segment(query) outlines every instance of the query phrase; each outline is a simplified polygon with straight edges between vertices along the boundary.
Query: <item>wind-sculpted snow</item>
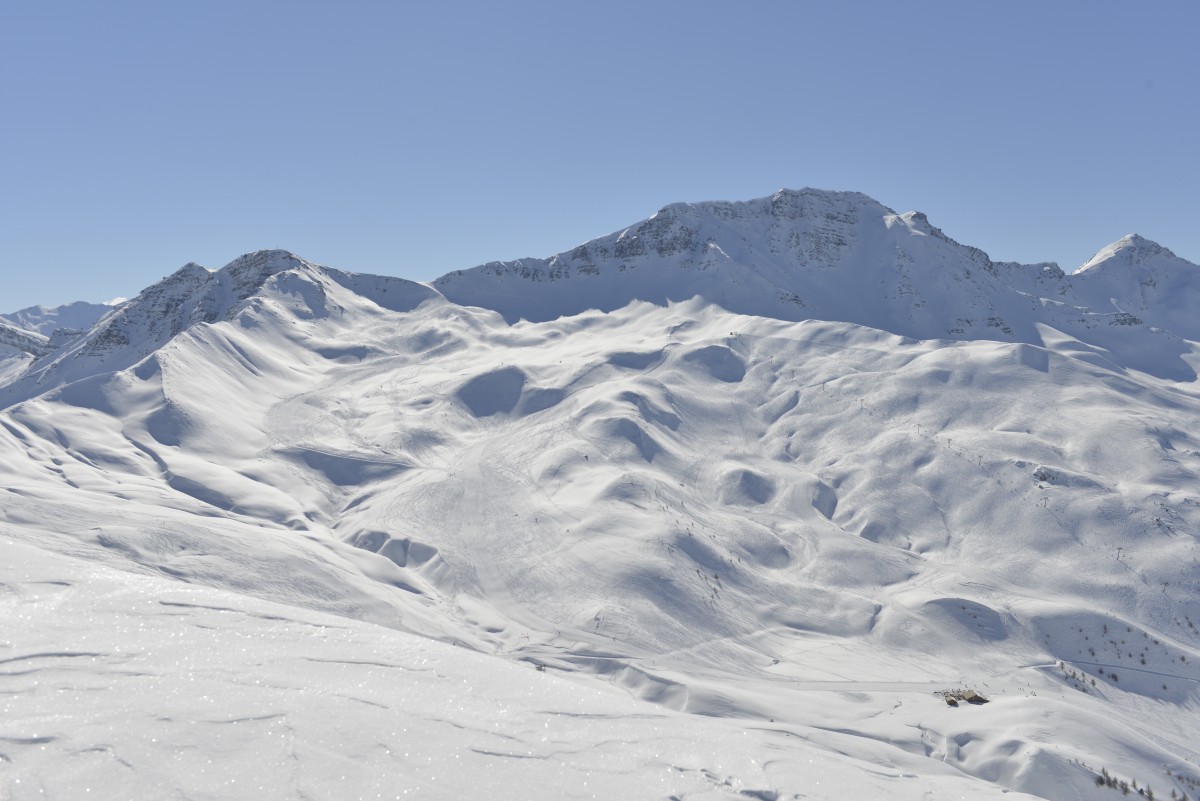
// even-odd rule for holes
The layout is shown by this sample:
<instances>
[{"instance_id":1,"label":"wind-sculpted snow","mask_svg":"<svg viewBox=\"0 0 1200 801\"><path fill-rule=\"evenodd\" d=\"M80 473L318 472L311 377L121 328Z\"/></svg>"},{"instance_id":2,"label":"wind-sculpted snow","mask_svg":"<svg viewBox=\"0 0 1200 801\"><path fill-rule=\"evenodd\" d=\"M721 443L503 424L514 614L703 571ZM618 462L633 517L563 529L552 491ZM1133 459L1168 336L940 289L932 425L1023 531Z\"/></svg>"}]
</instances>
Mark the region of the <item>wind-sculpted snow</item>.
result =
<instances>
[{"instance_id":1,"label":"wind-sculpted snow","mask_svg":"<svg viewBox=\"0 0 1200 801\"><path fill-rule=\"evenodd\" d=\"M165 736L155 714L180 722L167 741L198 755L173 783L147 767L159 752L125 739L108 747L131 765L127 796L205 787L201 757L240 782L261 776L277 797L357 794L351 779L336 792L334 774L386 776L385 764L436 796L459 793L468 771L487 770L550 796L651 797L921 797L928 789L967 795L1005 788L1053 799L1106 798L1102 770L1164 798L1200 784L1200 552L1197 351L1185 329L1166 330L1175 296L1102 311L1079 288L1118 265L1107 257L1072 277L1048 265L1003 265L948 239L919 214L893 215L863 196L800 192L745 204L683 205L621 247L632 268L612 274L589 242L594 275L572 264L536 280L500 265L438 283L439 288L542 309L534 320L450 301L429 287L323 269L285 253L253 254L216 273L186 267L11 384L0 422L0 530L24 560L79 583L51 551L134 572L139 589L188 622L182 654L223 654L207 674L213 698L241 686L218 711L174 701L181 676L152 654L129 657L131 669L160 676L153 688L115 676L117 656L143 651L100 643L129 609L153 631L169 624L131 597L91 584L78 603L105 610L86 636L47 610L7 637L13 656L97 653L89 678L126 700L91 706L86 728L40 725L38 696L22 699L0 746L23 776L68 797L77 786L47 778L120 715L141 714L147 738ZM463 675L440 695L462 715L417 714L410 731L384 730L384 719L437 691L381 650L416 648L403 631L462 646ZM727 300L797 268L822 276L839 320L733 313ZM717 242L726 255L724 295L648 296L657 269L703 274L696 239L740 229L747 243ZM597 693L603 707L617 688L656 707L612 705L624 728L557 732L559 689ZM304 682L329 694L269 690L296 675L290 655L355 663ZM802 744L873 763L878 785L860 785L859 767L838 767L847 789L826 790L827 752L794 751ZM882 266L858 257L887 251L913 254L911 296L861 277L895 275L899 257ZM478 724L502 713L482 703L485 673L520 691L505 707L516 728ZM430 757L429 742L460 753L468 766L447 778L442 763L396 758L404 749ZM714 767L705 743L733 742L761 768ZM950 706L937 691L975 689L991 702ZM917 339L920 328L968 317L957 334ZM277 730L286 719L295 757L268 750ZM328 641L300 635L318 622L345 627ZM667 742L693 743L699 755L684 766ZM1004 302L1006 330L976 317ZM96 350L105 330L123 331L127 344ZM21 598L43 591L24 578L5 579ZM238 730L217 735L204 721L238 719ZM243 636L259 650L244 657L226 643ZM604 774L591 753L628 761ZM75 657L44 656L49 677ZM51 735L45 749L2 744ZM620 299L621 279L646 297ZM316 722L348 721L328 737ZM772 246L789 255L770 273ZM793 765L821 787L794 782Z\"/></svg>"}]
</instances>

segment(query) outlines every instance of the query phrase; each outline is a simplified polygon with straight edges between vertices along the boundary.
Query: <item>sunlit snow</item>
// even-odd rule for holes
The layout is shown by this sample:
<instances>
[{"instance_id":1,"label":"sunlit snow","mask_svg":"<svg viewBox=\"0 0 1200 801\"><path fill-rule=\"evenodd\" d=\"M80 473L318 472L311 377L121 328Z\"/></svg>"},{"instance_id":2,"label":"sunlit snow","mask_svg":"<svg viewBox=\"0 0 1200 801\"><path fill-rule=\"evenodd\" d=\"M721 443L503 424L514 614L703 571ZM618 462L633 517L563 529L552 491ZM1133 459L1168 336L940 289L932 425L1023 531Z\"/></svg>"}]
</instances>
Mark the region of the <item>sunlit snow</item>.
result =
<instances>
[{"instance_id":1,"label":"sunlit snow","mask_svg":"<svg viewBox=\"0 0 1200 801\"><path fill-rule=\"evenodd\" d=\"M1200 521L1197 356L1200 268L1143 239L1126 236L1070 275L1053 265L1005 265L950 239L919 213L897 214L862 195L801 190L745 203L673 204L645 222L549 259L489 264L424 284L326 269L280 250L248 254L216 272L191 264L59 342L15 323L0 348L0 588L10 622L0 636L0 798L426 798L982 798L1013 791L1054 799L1119 797L1123 781L1163 799L1200 790ZM991 700L950 706L941 693L970 688Z\"/></svg>"}]
</instances>

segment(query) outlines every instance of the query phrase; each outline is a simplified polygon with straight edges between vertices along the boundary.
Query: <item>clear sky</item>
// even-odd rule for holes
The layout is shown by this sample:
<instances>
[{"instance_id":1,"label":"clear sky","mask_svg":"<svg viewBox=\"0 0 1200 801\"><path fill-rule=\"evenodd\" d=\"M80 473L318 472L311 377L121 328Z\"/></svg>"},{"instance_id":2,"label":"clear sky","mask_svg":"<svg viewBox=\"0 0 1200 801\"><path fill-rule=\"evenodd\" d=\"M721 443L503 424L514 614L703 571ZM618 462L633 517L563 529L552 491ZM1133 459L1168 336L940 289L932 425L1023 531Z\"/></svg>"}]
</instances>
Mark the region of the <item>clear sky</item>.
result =
<instances>
[{"instance_id":1,"label":"clear sky","mask_svg":"<svg viewBox=\"0 0 1200 801\"><path fill-rule=\"evenodd\" d=\"M802 186L863 191L898 211L922 210L949 235L1000 260L1057 261L1069 271L1119 236L1135 231L1200 262L1200 4L1192 0L809 2L610 1L600 2L345 2L5 0L0 10L0 311L133 294L190 260L218 268L245 251L278 246L340 269L425 279L490 260L549 255L640 220L669 202L751 198Z\"/></svg>"}]
</instances>

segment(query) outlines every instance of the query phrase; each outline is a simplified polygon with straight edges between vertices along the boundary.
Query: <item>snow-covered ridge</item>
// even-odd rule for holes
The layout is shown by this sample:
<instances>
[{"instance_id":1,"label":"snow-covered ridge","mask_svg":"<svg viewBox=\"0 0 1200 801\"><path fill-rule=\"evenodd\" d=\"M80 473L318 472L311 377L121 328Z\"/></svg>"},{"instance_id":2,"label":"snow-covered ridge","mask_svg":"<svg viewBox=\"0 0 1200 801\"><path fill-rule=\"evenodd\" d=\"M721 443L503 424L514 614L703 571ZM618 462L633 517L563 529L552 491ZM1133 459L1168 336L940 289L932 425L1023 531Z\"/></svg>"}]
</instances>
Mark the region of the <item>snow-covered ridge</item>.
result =
<instances>
[{"instance_id":1,"label":"snow-covered ridge","mask_svg":"<svg viewBox=\"0 0 1200 801\"><path fill-rule=\"evenodd\" d=\"M672 203L643 222L548 258L491 263L440 277L433 285L452 301L497 310L508 319L548 320L593 308L610 311L637 299L662 305L696 296L734 312L787 320L818 319L853 322L917 338L990 339L1037 342L1036 324L1046 323L1073 331L1148 323L1190 336L1199 329L1166 307L1198 311L1199 269L1142 238L1126 239L1102 251L1086 268L1069 277L1053 263L1025 265L992 261L983 251L952 240L919 212L898 214L861 193L783 189L769 197L743 202ZM1169 262L1183 284L1184 296L1148 298L1133 285L1115 287L1103 265L1130 264L1153 274L1153 264ZM1112 303L1102 294L1119 289L1124 302Z\"/></svg>"},{"instance_id":2,"label":"snow-covered ridge","mask_svg":"<svg viewBox=\"0 0 1200 801\"><path fill-rule=\"evenodd\" d=\"M18 382L0 391L0 403L11 403L68 382L131 367L189 329L233 319L248 308L267 305L300 321L345 312L329 295L345 291L366 302L392 310L406 310L438 294L420 285L397 278L362 276L316 265L284 250L265 250L243 255L217 271L191 262L98 319L91 329L79 332L60 330L35 354L44 358L32 364Z\"/></svg>"},{"instance_id":3,"label":"snow-covered ridge","mask_svg":"<svg viewBox=\"0 0 1200 801\"><path fill-rule=\"evenodd\" d=\"M192 325L222 321L241 302L262 286L267 278L279 272L300 267L307 262L283 251L261 251L240 257L222 270L214 272L194 263L189 263L102 318L88 331L67 339L57 350L34 363L20 380L5 389L10 403L68 382L129 367L147 356Z\"/></svg>"},{"instance_id":4,"label":"snow-covered ridge","mask_svg":"<svg viewBox=\"0 0 1200 801\"><path fill-rule=\"evenodd\" d=\"M163 342L194 324L215 322L225 319L234 308L260 288L269 277L283 271L311 265L293 254L278 249L245 254L218 271L211 271L195 263L189 263L170 276L145 290L110 317L89 338L82 354L97 355L108 349L127 345L136 340Z\"/></svg>"},{"instance_id":5,"label":"snow-covered ridge","mask_svg":"<svg viewBox=\"0 0 1200 801\"><path fill-rule=\"evenodd\" d=\"M7 403L69 380L130 366L191 327L230 319L264 292L291 296L293 314L311 318L342 310L325 302L328 287L337 287L392 310L437 297L498 311L510 322L549 320L593 309L609 312L639 300L664 305L696 297L737 313L791 321L811 319L851 322L918 339L988 339L1042 345L1038 326L1044 324L1114 352L1119 362L1133 364L1147 348L1133 340L1159 337L1147 325L1192 339L1200 337L1200 268L1134 234L1106 247L1071 276L1052 263L1027 265L992 261L983 251L954 241L919 212L898 214L862 193L785 189L758 200L672 203L642 222L548 258L491 263L441 276L429 289L401 279L355 275L316 265L284 250L266 250L244 255L217 271L190 263L115 309L80 303L54 311L35 307L9 316L30 325L59 328L47 343L26 338L18 349L41 359L23 368L26 390L9 387ZM1173 375L1186 375L1190 369L1167 358L1158 364ZM95 325L79 332L59 325L95 317ZM285 272L295 277L281 283L271 279ZM1167 343L1153 346L1170 352L1177 347Z\"/></svg>"},{"instance_id":6,"label":"snow-covered ridge","mask_svg":"<svg viewBox=\"0 0 1200 801\"><path fill-rule=\"evenodd\" d=\"M1200 267L1175 255L1171 250L1135 234L1131 234L1102 249L1070 276L1070 283L1079 302L1100 310L1118 310L1132 314L1149 323L1192 340L1200 338Z\"/></svg>"},{"instance_id":7,"label":"snow-covered ridge","mask_svg":"<svg viewBox=\"0 0 1200 801\"><path fill-rule=\"evenodd\" d=\"M1122 267L1130 268L1161 260L1178 260L1177 256L1170 250L1133 232L1103 248L1075 271L1075 275L1097 270L1109 270Z\"/></svg>"},{"instance_id":8,"label":"snow-covered ridge","mask_svg":"<svg viewBox=\"0 0 1200 801\"><path fill-rule=\"evenodd\" d=\"M6 347L18 352L39 356L49 353L51 349L48 338L36 332L26 330L0 321L0 347Z\"/></svg>"},{"instance_id":9,"label":"snow-covered ridge","mask_svg":"<svg viewBox=\"0 0 1200 801\"><path fill-rule=\"evenodd\" d=\"M6 314L0 314L0 321L6 321L21 328L37 332L46 336L52 336L58 330L82 331L88 329L98 320L113 309L113 305L89 303L81 301L56 307L34 306Z\"/></svg>"}]
</instances>

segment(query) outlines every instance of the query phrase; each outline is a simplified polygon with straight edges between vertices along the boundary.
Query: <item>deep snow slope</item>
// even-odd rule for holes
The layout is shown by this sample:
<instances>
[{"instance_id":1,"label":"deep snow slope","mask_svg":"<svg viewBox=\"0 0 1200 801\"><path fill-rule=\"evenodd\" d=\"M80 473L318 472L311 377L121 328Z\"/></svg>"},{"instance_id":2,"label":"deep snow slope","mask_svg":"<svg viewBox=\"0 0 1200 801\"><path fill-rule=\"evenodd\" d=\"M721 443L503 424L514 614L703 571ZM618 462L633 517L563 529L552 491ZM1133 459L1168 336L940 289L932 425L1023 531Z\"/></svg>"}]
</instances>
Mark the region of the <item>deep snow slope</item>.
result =
<instances>
[{"instance_id":1,"label":"deep snow slope","mask_svg":"<svg viewBox=\"0 0 1200 801\"><path fill-rule=\"evenodd\" d=\"M344 617L368 640L412 632L576 680L616 685L662 710L729 719L744 730L783 727L820 747L933 781L946 771L1052 799L1097 798L1100 769L1166 796L1200 783L1200 580L1196 352L1187 324L1196 267L1136 239L1114 245L1070 277L1053 265L1002 265L945 237L918 214L896 215L860 195L806 191L745 203L667 207L671 223L586 244L595 273L572 264L490 265L423 285L326 269L277 250L248 255L215 273L192 265L134 299L0 388L0 534L29 546L243 595L244 610L271 602ZM992 697L986 706L947 706L935 692L969 686ZM644 245L623 270L599 256L635 234ZM745 778L750 797L789 797L806 789ZM919 797L919 791L890 784L870 797ZM1146 275L1173 288L1168 295L1146 290ZM763 748L764 765L798 759ZM577 774L561 773L560 789L578 790ZM729 258L703 264L711 242ZM1140 273L1122 284L1121 258ZM9 645L32 650L26 628Z\"/></svg>"}]
</instances>

